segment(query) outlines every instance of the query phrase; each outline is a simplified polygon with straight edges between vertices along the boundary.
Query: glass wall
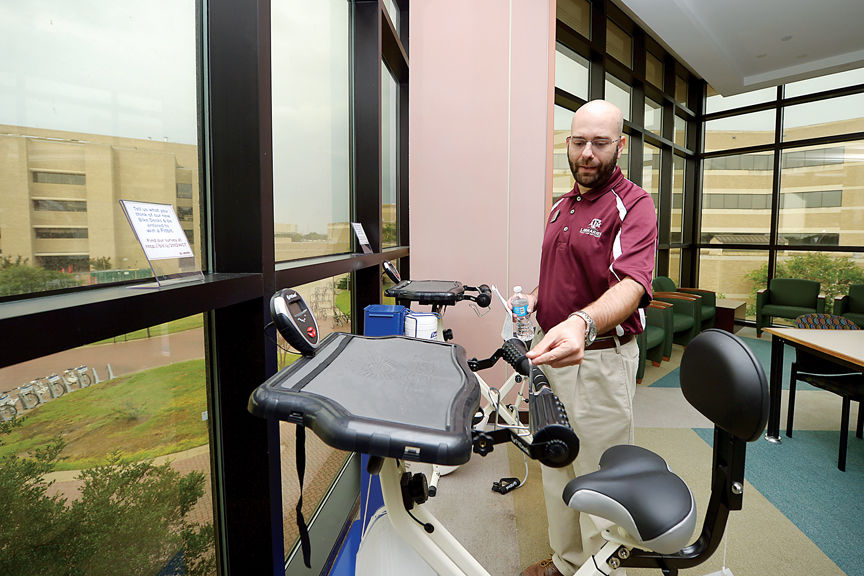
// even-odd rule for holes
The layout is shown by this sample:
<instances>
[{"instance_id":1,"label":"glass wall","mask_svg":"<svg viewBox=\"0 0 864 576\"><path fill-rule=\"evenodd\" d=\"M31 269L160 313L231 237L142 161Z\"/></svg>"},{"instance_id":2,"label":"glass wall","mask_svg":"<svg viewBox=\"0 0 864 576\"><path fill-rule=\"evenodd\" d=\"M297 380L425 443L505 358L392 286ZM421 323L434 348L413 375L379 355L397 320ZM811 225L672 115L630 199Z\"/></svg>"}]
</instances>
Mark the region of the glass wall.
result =
<instances>
[{"instance_id":1,"label":"glass wall","mask_svg":"<svg viewBox=\"0 0 864 576\"><path fill-rule=\"evenodd\" d=\"M295 463L282 464L279 429L248 414L249 391L291 358L278 352L266 304L276 288L300 285L327 329L351 330L354 310L380 300L380 264L387 259L408 266L409 247L402 246L362 257L351 254L347 223L354 218L369 228L385 228L380 204L381 163L352 161L362 151L382 152L380 114L382 34L398 62L401 110L407 110L407 52L389 26L375 34L355 34L358 18L381 23L385 9L407 41L408 3L320 2L311 7L287 0L261 6L225 0L156 2L10 4L1 9L0 30L13 52L0 65L0 225L0 486L0 574L270 574L285 557L287 574L294 573L294 516L282 523L277 510L294 506ZM206 281L150 288L150 271L118 205L120 198L171 205L198 259ZM310 441L304 505L313 540L313 571L321 572L350 515L359 490L359 474L337 474L346 458ZM403 125L398 139L385 142L391 158L408 158ZM350 70L372 66L371 82L353 84ZM354 124L361 118L377 123L356 142ZM391 203L407 214L407 192L400 187ZM396 164L400 180L407 181L407 167ZM400 222L399 234L408 239L407 222ZM331 504L338 491L347 497Z\"/></svg>"},{"instance_id":2,"label":"glass wall","mask_svg":"<svg viewBox=\"0 0 864 576\"><path fill-rule=\"evenodd\" d=\"M59 2L17 4L3 10L0 32L8 47L16 48L0 61L0 128L0 297L152 277L151 269L118 202L123 199L171 205L200 265L202 261L199 179L195 1L156 0L145 5L88 3L82 5Z\"/></svg>"},{"instance_id":3,"label":"glass wall","mask_svg":"<svg viewBox=\"0 0 864 576\"><path fill-rule=\"evenodd\" d=\"M702 209L700 285L748 302L748 316L754 316L752 295L772 277L801 277L819 281L832 294L844 294L850 283L861 281L864 264L864 187L864 142L857 138L864 129L864 90L848 94L849 86L864 81L864 71L856 70L804 81L725 98L708 91L704 158L702 162ZM750 148L746 154L724 153L742 147ZM748 105L768 108L757 112L748 112ZM778 135L775 119L779 113L782 120ZM746 250L734 249L734 245L748 245Z\"/></svg>"},{"instance_id":4,"label":"glass wall","mask_svg":"<svg viewBox=\"0 0 864 576\"><path fill-rule=\"evenodd\" d=\"M688 146L688 137L702 133L696 112L700 107L698 102L691 102L690 82L702 82L691 77L690 73L612 2L593 3L594 11L589 13L585 0L561 0L557 3L554 131L553 142L553 201L573 188L574 182L569 170L564 139L568 135L573 112L584 102L602 97L622 109L626 144L617 162L623 174L651 194L658 216L658 223L672 230L659 236L656 268L687 279L686 286L693 283L693 239L683 237L688 215L684 213L685 200L693 194L685 178L685 167L690 161L695 165L698 145ZM592 30L605 29L605 42L594 41L588 34ZM583 24L588 15L593 19L590 26ZM583 18L573 18L574 13L581 14Z\"/></svg>"}]
</instances>

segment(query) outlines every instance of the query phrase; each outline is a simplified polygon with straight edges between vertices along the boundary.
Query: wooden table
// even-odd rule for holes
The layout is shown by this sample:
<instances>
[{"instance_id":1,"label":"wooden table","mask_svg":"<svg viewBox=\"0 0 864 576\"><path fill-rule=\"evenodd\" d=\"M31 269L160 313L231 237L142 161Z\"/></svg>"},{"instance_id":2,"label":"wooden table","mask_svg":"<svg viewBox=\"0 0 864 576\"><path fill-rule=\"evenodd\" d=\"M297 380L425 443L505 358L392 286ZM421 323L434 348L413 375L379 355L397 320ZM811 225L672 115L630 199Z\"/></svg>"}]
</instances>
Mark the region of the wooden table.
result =
<instances>
[{"instance_id":1,"label":"wooden table","mask_svg":"<svg viewBox=\"0 0 864 576\"><path fill-rule=\"evenodd\" d=\"M772 335L769 390L770 402L766 439L771 442L780 443L779 428L782 391L782 381L784 344L788 344L856 371L864 370L864 330L844 330L781 328L764 328L763 331Z\"/></svg>"},{"instance_id":2,"label":"wooden table","mask_svg":"<svg viewBox=\"0 0 864 576\"><path fill-rule=\"evenodd\" d=\"M737 332L741 328L741 324L736 324L736 320L744 321L746 312L746 301L726 299L717 299L715 305L715 327L725 330L731 333Z\"/></svg>"}]
</instances>

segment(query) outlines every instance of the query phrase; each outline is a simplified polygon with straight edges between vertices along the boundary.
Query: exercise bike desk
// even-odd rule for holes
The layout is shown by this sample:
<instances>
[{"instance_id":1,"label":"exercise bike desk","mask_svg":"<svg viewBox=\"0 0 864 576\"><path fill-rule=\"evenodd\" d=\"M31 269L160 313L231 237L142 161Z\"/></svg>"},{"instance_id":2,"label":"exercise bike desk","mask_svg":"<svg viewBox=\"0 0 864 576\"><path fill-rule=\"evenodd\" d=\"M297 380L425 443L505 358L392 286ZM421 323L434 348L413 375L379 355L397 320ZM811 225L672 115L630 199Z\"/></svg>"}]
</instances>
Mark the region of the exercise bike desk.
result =
<instances>
[{"instance_id":1,"label":"exercise bike desk","mask_svg":"<svg viewBox=\"0 0 864 576\"><path fill-rule=\"evenodd\" d=\"M472 446L471 422L479 404L480 392L476 377L468 366L464 349L459 345L400 336L370 337L341 333L333 333L324 339L313 357L304 356L280 371L255 390L249 401L249 411L257 416L305 425L330 446L342 450L359 452L379 457L446 465L460 465L470 460Z\"/></svg>"}]
</instances>

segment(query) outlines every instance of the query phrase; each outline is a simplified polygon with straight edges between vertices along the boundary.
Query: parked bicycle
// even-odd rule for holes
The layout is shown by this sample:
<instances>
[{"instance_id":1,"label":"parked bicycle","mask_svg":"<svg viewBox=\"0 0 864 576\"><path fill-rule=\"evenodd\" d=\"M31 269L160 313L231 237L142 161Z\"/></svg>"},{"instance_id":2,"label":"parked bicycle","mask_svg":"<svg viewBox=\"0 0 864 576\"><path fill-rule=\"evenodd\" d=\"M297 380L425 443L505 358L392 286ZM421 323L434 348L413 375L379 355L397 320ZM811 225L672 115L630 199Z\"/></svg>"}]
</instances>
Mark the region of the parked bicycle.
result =
<instances>
[{"instance_id":1,"label":"parked bicycle","mask_svg":"<svg viewBox=\"0 0 864 576\"><path fill-rule=\"evenodd\" d=\"M32 380L29 384L19 387L18 397L20 400L23 407L28 410L33 409L44 402L43 395L48 389L46 385L42 382L42 378Z\"/></svg>"},{"instance_id":2,"label":"parked bicycle","mask_svg":"<svg viewBox=\"0 0 864 576\"><path fill-rule=\"evenodd\" d=\"M2 393L0 396L0 421L8 421L13 420L17 417L18 411L16 405L19 399L11 397L8 393Z\"/></svg>"},{"instance_id":3,"label":"parked bicycle","mask_svg":"<svg viewBox=\"0 0 864 576\"><path fill-rule=\"evenodd\" d=\"M89 386L94 382L90 375L90 371L87 365L80 365L74 369L70 368L65 370L62 377L67 391L72 392L72 385L77 384L80 390Z\"/></svg>"}]
</instances>

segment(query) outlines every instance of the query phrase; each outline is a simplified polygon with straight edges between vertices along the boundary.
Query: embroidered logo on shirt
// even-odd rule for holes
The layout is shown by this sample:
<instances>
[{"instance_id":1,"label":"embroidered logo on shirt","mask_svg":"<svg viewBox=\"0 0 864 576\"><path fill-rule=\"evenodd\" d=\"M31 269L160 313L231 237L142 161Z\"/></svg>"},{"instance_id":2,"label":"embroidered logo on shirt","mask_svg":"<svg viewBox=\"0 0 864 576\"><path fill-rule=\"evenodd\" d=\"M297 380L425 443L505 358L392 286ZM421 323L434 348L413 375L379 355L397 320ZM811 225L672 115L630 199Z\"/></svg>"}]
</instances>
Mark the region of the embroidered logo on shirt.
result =
<instances>
[{"instance_id":1,"label":"embroidered logo on shirt","mask_svg":"<svg viewBox=\"0 0 864 576\"><path fill-rule=\"evenodd\" d=\"M598 238L601 236L600 227L602 223L601 219L595 218L590 222L589 227L584 227L580 229L580 233L586 234Z\"/></svg>"}]
</instances>

